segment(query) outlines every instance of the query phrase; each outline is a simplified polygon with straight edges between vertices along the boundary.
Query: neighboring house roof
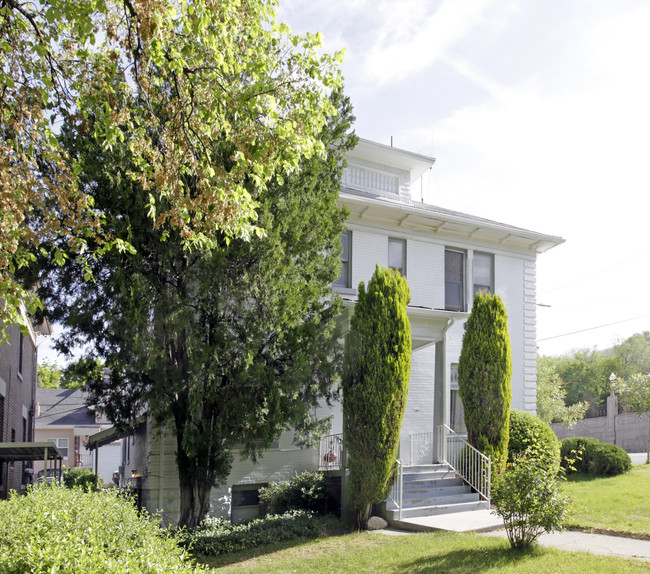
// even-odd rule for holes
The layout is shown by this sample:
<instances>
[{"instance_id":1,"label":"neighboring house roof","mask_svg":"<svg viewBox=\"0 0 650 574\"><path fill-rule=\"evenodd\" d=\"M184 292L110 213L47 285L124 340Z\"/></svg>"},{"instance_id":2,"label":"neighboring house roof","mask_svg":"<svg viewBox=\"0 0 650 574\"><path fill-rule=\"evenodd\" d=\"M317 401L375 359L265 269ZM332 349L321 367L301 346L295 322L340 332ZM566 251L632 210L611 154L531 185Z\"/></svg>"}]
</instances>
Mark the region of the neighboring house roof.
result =
<instances>
[{"instance_id":1,"label":"neighboring house roof","mask_svg":"<svg viewBox=\"0 0 650 574\"><path fill-rule=\"evenodd\" d=\"M36 427L41 428L47 426L93 426L97 425L94 413L85 403L85 394L82 390L37 388L36 399L41 413L36 419Z\"/></svg>"}]
</instances>

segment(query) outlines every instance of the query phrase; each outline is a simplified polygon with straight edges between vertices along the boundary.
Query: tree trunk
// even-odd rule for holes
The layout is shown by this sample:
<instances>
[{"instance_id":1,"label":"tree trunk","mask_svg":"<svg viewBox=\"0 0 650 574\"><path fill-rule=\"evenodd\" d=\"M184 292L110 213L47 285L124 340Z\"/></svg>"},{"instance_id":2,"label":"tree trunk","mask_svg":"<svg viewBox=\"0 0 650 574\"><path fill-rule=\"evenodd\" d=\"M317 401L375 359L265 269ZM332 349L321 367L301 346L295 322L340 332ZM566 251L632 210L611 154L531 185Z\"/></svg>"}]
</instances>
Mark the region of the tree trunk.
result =
<instances>
[{"instance_id":1,"label":"tree trunk","mask_svg":"<svg viewBox=\"0 0 650 574\"><path fill-rule=\"evenodd\" d=\"M372 506L370 503L364 510L358 510L355 512L356 516L357 527L359 531L363 531L367 530L368 524L369 519Z\"/></svg>"},{"instance_id":2,"label":"tree trunk","mask_svg":"<svg viewBox=\"0 0 650 574\"><path fill-rule=\"evenodd\" d=\"M210 505L210 500L211 486L201 483L195 479L181 481L180 488L180 519L178 525L179 528L185 527L189 528L193 528L199 525L207 515Z\"/></svg>"}]
</instances>

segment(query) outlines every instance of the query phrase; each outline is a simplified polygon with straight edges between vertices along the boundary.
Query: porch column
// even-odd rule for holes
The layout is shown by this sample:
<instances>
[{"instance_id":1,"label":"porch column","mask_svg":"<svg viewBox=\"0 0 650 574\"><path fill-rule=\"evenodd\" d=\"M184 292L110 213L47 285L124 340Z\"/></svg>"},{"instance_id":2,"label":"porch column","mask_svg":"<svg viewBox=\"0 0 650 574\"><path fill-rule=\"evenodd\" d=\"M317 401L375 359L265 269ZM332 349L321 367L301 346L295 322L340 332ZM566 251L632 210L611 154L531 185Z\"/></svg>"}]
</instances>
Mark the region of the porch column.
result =
<instances>
[{"instance_id":1,"label":"porch column","mask_svg":"<svg viewBox=\"0 0 650 574\"><path fill-rule=\"evenodd\" d=\"M443 454L439 451L439 425L446 423L447 404L446 379L446 345L445 336L443 339L435 344L434 390L434 403L433 422L434 426L433 433L433 463L440 462Z\"/></svg>"},{"instance_id":2,"label":"porch column","mask_svg":"<svg viewBox=\"0 0 650 574\"><path fill-rule=\"evenodd\" d=\"M443 455L439 448L440 439L439 425L446 424L448 411L447 398L446 372L447 366L446 341L446 336L447 332L454 323L454 318L449 318L447 324L443 330L441 340L435 343L434 391L433 424L433 462L441 462Z\"/></svg>"}]
</instances>

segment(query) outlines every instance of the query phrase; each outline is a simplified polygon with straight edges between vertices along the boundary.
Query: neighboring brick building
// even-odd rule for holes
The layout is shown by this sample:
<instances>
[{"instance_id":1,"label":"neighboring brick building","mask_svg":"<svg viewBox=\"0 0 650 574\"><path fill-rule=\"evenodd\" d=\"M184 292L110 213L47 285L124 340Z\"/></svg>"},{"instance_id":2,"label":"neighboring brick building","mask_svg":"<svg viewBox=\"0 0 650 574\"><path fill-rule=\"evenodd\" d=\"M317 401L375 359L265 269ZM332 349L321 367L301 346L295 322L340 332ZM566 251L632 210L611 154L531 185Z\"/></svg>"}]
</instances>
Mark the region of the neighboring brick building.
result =
<instances>
[{"instance_id":1,"label":"neighboring brick building","mask_svg":"<svg viewBox=\"0 0 650 574\"><path fill-rule=\"evenodd\" d=\"M39 333L28 320L28 334L22 334L18 327L6 327L9 338L8 342L0 346L0 442L30 442L34 441L35 396L37 381L37 338L41 335L49 335L49 327L40 327ZM30 480L25 470L33 468L31 462L0 462L0 497L6 498L10 490L20 490Z\"/></svg>"}]
</instances>

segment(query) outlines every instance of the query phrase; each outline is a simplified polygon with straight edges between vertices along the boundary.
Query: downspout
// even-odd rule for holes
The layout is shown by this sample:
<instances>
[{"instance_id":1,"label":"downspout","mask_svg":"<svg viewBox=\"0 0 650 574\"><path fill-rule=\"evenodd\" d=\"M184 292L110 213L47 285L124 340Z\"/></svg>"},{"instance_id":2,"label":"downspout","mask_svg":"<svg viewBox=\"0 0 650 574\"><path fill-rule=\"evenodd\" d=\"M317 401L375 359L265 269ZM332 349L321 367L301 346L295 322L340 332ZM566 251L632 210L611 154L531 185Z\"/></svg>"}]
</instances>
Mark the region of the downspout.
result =
<instances>
[{"instance_id":1,"label":"downspout","mask_svg":"<svg viewBox=\"0 0 650 574\"><path fill-rule=\"evenodd\" d=\"M159 477L158 496L158 508L159 512L164 513L164 487L163 483L164 479L164 473L165 465L164 467L165 445L165 430L164 426L160 433L159 467L159 471L158 473Z\"/></svg>"}]
</instances>

